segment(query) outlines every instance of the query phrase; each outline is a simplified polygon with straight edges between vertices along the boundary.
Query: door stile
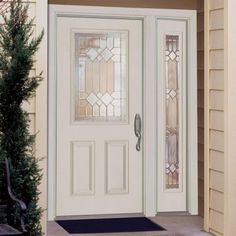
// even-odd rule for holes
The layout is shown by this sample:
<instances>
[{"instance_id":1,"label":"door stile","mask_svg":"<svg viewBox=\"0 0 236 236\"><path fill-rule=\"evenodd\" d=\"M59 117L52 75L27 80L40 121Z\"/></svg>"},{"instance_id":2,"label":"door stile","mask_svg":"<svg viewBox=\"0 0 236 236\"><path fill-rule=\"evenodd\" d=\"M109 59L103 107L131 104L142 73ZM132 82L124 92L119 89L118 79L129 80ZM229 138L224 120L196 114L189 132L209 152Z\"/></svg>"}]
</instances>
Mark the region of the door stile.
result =
<instances>
[{"instance_id":1,"label":"door stile","mask_svg":"<svg viewBox=\"0 0 236 236\"><path fill-rule=\"evenodd\" d=\"M157 94L157 86L156 79L157 75L156 64L156 16L146 16L144 20L144 56L145 54L144 63L144 69L143 96L144 126L143 152L144 168L144 214L150 217L156 215L157 183L157 176L156 172L157 162L157 148L156 141L157 137L156 120L156 113L157 111L155 103Z\"/></svg>"}]
</instances>

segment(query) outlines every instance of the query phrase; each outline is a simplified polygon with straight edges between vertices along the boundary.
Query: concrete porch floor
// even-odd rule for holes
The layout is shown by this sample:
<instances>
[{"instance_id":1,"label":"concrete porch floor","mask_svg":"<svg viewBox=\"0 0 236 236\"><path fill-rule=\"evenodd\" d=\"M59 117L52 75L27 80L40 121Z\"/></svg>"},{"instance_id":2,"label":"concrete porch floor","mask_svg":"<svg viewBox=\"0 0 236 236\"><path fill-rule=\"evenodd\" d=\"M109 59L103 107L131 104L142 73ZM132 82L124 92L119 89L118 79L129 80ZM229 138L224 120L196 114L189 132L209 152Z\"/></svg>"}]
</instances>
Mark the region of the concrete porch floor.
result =
<instances>
[{"instance_id":1,"label":"concrete porch floor","mask_svg":"<svg viewBox=\"0 0 236 236\"><path fill-rule=\"evenodd\" d=\"M85 236L97 236L101 235L112 236L118 235L116 236L135 236L139 236L143 235L148 236L157 236L161 235L170 236L207 236L211 235L205 232L204 232L202 228L203 224L203 220L202 218L198 216L180 215L175 215L171 214L173 215L160 215L155 217L149 218L160 225L166 229L167 229L167 231L157 232L154 231L150 232L140 232L124 233L94 234L74 234L72 235ZM52 221L51 220L48 224L47 236L63 236L70 235L60 227L56 222Z\"/></svg>"}]
</instances>

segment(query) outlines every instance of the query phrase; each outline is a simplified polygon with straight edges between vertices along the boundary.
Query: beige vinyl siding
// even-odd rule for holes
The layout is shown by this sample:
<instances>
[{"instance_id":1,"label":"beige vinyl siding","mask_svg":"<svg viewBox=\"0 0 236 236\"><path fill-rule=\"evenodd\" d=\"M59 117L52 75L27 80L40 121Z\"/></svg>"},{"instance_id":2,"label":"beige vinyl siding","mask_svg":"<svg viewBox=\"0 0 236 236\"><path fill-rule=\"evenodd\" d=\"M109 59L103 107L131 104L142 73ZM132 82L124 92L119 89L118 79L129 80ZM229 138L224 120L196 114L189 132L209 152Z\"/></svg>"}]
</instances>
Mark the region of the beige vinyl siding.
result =
<instances>
[{"instance_id":1,"label":"beige vinyl siding","mask_svg":"<svg viewBox=\"0 0 236 236\"><path fill-rule=\"evenodd\" d=\"M223 193L224 189L224 177L222 172L219 172L215 170L211 169L210 170L210 189L216 191Z\"/></svg>"},{"instance_id":2,"label":"beige vinyl siding","mask_svg":"<svg viewBox=\"0 0 236 236\"><path fill-rule=\"evenodd\" d=\"M197 3L197 25L198 23L197 30L197 51L198 68L197 66L198 72L198 197L199 215L203 217L204 215L204 0L198 0Z\"/></svg>"},{"instance_id":3,"label":"beige vinyl siding","mask_svg":"<svg viewBox=\"0 0 236 236\"><path fill-rule=\"evenodd\" d=\"M210 129L210 136L209 134L210 138L209 137L210 141L209 143L211 144L209 145L210 150L215 150L220 152L224 152L224 132L216 130L214 130Z\"/></svg>"},{"instance_id":4,"label":"beige vinyl siding","mask_svg":"<svg viewBox=\"0 0 236 236\"><path fill-rule=\"evenodd\" d=\"M211 110L210 113L210 128L214 130L223 131L224 131L224 112L222 111L215 110Z\"/></svg>"},{"instance_id":5,"label":"beige vinyl siding","mask_svg":"<svg viewBox=\"0 0 236 236\"><path fill-rule=\"evenodd\" d=\"M224 173L224 153L219 151L214 150L210 150L210 169L211 169Z\"/></svg>"},{"instance_id":6,"label":"beige vinyl siding","mask_svg":"<svg viewBox=\"0 0 236 236\"><path fill-rule=\"evenodd\" d=\"M210 30L219 30L224 28L224 13L223 8L215 8L217 9L211 8L209 12L209 18L210 16L209 24Z\"/></svg>"},{"instance_id":7,"label":"beige vinyl siding","mask_svg":"<svg viewBox=\"0 0 236 236\"><path fill-rule=\"evenodd\" d=\"M210 76L209 78L210 88L214 90L223 90L224 88L224 79L223 81L224 75L224 71L222 70L211 70L209 75ZM222 31L218 31L222 34L225 32ZM214 41L216 41L215 39Z\"/></svg>"},{"instance_id":8,"label":"beige vinyl siding","mask_svg":"<svg viewBox=\"0 0 236 236\"><path fill-rule=\"evenodd\" d=\"M224 50L222 49L218 50L214 49L211 49L210 52L210 69L215 70L223 70L224 68ZM216 37L215 40L218 40Z\"/></svg>"},{"instance_id":9,"label":"beige vinyl siding","mask_svg":"<svg viewBox=\"0 0 236 236\"><path fill-rule=\"evenodd\" d=\"M223 0L206 0L205 7L205 15L206 19L205 32L205 38L209 43L205 48L205 71L205 97L205 128L206 126L205 135L205 161L208 165L205 166L205 175L209 177L205 179L206 186L204 191L207 191L205 198L206 203L205 214L205 228L214 235L224 235L224 4Z\"/></svg>"},{"instance_id":10,"label":"beige vinyl siding","mask_svg":"<svg viewBox=\"0 0 236 236\"><path fill-rule=\"evenodd\" d=\"M210 232L214 235L221 235L223 234L223 230L222 230L224 227L223 223L224 221L223 214L219 212L212 209L210 209Z\"/></svg>"},{"instance_id":11,"label":"beige vinyl siding","mask_svg":"<svg viewBox=\"0 0 236 236\"><path fill-rule=\"evenodd\" d=\"M217 211L221 213L223 213L224 209L224 206L223 201L224 203L223 194L222 196L221 192L213 191L215 190L210 190L210 207L211 209L215 209Z\"/></svg>"}]
</instances>

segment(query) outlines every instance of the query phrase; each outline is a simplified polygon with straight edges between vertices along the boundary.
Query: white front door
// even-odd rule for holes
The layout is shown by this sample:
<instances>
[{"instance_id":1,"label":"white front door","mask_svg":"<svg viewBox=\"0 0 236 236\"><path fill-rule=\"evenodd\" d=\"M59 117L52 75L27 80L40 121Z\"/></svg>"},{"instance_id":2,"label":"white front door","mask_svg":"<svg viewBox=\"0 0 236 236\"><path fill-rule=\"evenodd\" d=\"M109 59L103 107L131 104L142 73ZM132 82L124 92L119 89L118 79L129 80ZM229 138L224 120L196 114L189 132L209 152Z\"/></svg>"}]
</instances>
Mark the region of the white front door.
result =
<instances>
[{"instance_id":1,"label":"white front door","mask_svg":"<svg viewBox=\"0 0 236 236\"><path fill-rule=\"evenodd\" d=\"M141 129L136 119L136 135L134 131L134 121L136 113L142 117L142 21L137 20L106 19L94 18L59 17L57 28L57 40L56 44L57 52L57 161L56 212L57 216L76 215L132 213L142 213L142 184L143 180L142 165L142 155L141 144L136 136L141 135Z\"/></svg>"}]
</instances>

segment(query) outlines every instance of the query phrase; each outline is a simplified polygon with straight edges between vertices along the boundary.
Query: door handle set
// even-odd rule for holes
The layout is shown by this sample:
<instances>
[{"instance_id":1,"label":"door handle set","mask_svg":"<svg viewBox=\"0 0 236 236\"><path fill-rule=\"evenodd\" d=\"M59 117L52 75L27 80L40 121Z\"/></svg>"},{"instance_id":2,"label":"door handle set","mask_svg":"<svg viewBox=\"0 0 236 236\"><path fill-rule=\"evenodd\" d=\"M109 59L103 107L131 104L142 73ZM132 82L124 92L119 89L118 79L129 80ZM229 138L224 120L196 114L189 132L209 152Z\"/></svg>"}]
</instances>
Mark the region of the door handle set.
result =
<instances>
[{"instance_id":1,"label":"door handle set","mask_svg":"<svg viewBox=\"0 0 236 236\"><path fill-rule=\"evenodd\" d=\"M142 122L141 120L141 116L138 114L136 114L134 120L134 132L136 137L138 138L136 146L136 150L139 151L141 150L141 131L142 127L141 122Z\"/></svg>"}]
</instances>

